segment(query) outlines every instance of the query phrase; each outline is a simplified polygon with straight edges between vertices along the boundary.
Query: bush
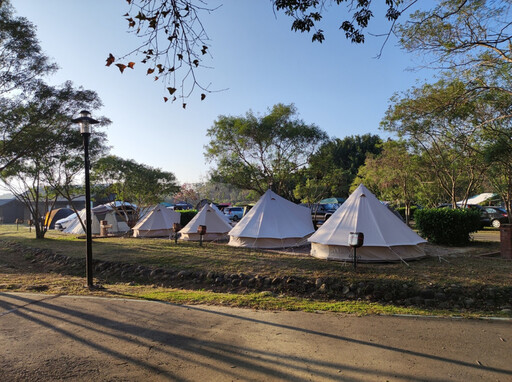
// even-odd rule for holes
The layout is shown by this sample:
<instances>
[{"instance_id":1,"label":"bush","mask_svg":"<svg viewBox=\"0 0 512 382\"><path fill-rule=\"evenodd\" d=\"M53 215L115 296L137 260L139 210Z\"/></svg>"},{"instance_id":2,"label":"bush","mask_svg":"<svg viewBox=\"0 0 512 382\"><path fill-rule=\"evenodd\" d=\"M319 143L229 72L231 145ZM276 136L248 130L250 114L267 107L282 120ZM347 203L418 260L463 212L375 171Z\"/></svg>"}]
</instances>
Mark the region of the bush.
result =
<instances>
[{"instance_id":1,"label":"bush","mask_svg":"<svg viewBox=\"0 0 512 382\"><path fill-rule=\"evenodd\" d=\"M199 211L195 210L178 210L175 212L179 212L181 215L180 223L182 227L183 227L189 223L194 217L197 213Z\"/></svg>"},{"instance_id":2,"label":"bush","mask_svg":"<svg viewBox=\"0 0 512 382\"><path fill-rule=\"evenodd\" d=\"M429 209L417 210L415 214L416 226L418 228L420 235L432 243L446 245L466 245L470 240L470 233L475 232L480 228L481 224L479 211L475 211L464 209L451 209L445 208L443 209Z\"/></svg>"}]
</instances>

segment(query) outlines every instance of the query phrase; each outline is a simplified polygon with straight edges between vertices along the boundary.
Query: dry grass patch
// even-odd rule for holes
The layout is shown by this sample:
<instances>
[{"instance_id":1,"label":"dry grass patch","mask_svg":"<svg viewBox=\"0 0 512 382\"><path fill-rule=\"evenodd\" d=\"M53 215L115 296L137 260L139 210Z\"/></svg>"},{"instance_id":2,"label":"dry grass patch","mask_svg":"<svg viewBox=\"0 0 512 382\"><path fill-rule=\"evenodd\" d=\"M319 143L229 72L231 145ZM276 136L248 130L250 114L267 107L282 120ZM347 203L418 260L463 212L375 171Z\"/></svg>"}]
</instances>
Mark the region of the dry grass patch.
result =
<instances>
[{"instance_id":1,"label":"dry grass patch","mask_svg":"<svg viewBox=\"0 0 512 382\"><path fill-rule=\"evenodd\" d=\"M475 242L471 246L462 248L427 245L427 253L432 255L425 259L405 263L369 264L359 264L357 272L353 271L351 264L316 259L299 251L269 251L232 247L218 243L205 243L203 247L194 242L177 242L166 239L119 238L96 238L93 243L93 257L98 260L137 264L181 270L202 271L212 271L226 274L233 273L258 274L273 277L291 276L312 278L339 277L354 282L362 280L394 280L422 284L448 285L452 284L465 285L512 286L512 262L499 258L482 257L479 255L497 251L500 243L482 242ZM50 249L55 253L82 259L84 255L85 240L50 230L44 240L36 240L25 226L16 231L16 226L0 225L0 240L14 241L30 247L46 249Z\"/></svg>"}]
</instances>

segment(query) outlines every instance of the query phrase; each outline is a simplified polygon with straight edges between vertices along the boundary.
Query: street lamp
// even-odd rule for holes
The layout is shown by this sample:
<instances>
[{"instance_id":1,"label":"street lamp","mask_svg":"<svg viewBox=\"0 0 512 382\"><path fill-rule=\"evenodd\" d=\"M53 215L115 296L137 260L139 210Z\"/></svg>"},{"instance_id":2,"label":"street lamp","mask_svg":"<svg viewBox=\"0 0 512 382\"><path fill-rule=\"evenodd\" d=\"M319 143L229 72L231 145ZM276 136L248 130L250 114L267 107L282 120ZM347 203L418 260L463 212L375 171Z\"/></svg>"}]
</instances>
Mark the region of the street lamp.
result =
<instances>
[{"instance_id":1,"label":"street lamp","mask_svg":"<svg viewBox=\"0 0 512 382\"><path fill-rule=\"evenodd\" d=\"M89 140L92 130L90 125L99 123L100 122L90 117L91 113L83 109L80 113L80 117L72 120L73 123L78 123L80 127L80 132L83 138L84 152L85 174L86 211L86 269L87 287L92 288L93 286L92 250L91 213L91 202L90 187L89 172L90 168L89 157Z\"/></svg>"}]
</instances>

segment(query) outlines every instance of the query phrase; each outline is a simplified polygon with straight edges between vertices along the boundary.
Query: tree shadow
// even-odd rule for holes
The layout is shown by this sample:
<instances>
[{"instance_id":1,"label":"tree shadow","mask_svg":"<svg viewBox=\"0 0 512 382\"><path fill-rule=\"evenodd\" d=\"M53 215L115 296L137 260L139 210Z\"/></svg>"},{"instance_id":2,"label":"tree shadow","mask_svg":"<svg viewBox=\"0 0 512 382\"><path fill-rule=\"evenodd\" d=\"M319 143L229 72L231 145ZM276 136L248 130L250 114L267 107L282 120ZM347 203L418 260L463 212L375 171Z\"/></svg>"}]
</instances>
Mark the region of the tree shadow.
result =
<instances>
[{"instance_id":1,"label":"tree shadow","mask_svg":"<svg viewBox=\"0 0 512 382\"><path fill-rule=\"evenodd\" d=\"M391 372L375 368L354 366L347 362L332 362L284 353L275 350L261 349L248 343L243 345L213 340L206 328L198 328L185 319L191 310L207 318L218 317L252 325L263 325L310 336L315 340L321 341L326 339L338 341L340 346L357 345L454 365L511 376L512 371L479 365L453 359L338 335L211 310L195 306L183 306L159 302L133 301L142 304L159 304L165 313L153 314L151 306L143 305L136 311L122 304L110 304L111 317L106 317L90 312L90 304L109 304L109 300L84 300L83 309L66 307L66 299L53 296L36 299L21 295L0 293L0 307L6 310L0 314L0 318L15 314L21 325L25 320L46 329L52 334L74 342L78 346L95 350L107 358L122 361L133 367L173 380L184 380L180 373L173 372L170 368L155 361L164 359L198 368L204 368L227 377L245 379L248 372L262 379L268 378L306 381L311 377L325 379L340 379L340 370L344 379L355 381L378 377L397 378L413 381L423 381L423 377L410 374ZM197 330L203 331L202 337L191 335ZM175 313L165 311L165 306L173 307ZM152 357L142 357L140 348L144 351Z\"/></svg>"}]
</instances>

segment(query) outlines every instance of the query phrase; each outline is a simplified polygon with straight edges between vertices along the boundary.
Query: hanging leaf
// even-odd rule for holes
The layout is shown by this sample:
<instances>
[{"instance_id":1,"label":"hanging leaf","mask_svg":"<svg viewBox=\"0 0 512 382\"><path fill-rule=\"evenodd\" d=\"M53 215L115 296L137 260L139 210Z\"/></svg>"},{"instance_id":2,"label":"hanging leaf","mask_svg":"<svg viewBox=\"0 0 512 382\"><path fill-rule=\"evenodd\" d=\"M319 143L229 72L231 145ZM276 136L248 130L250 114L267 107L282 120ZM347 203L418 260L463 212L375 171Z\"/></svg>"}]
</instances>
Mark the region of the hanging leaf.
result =
<instances>
[{"instance_id":1,"label":"hanging leaf","mask_svg":"<svg viewBox=\"0 0 512 382\"><path fill-rule=\"evenodd\" d=\"M106 66L110 66L115 60L115 58L110 52L109 56L106 61Z\"/></svg>"},{"instance_id":2,"label":"hanging leaf","mask_svg":"<svg viewBox=\"0 0 512 382\"><path fill-rule=\"evenodd\" d=\"M177 89L172 87L169 87L167 88L171 96L172 95L173 95Z\"/></svg>"},{"instance_id":3,"label":"hanging leaf","mask_svg":"<svg viewBox=\"0 0 512 382\"><path fill-rule=\"evenodd\" d=\"M193 63L197 68L199 64L199 62L196 58L193 62Z\"/></svg>"},{"instance_id":4,"label":"hanging leaf","mask_svg":"<svg viewBox=\"0 0 512 382\"><path fill-rule=\"evenodd\" d=\"M206 96L203 92L201 95L201 101L203 101L206 97Z\"/></svg>"},{"instance_id":5,"label":"hanging leaf","mask_svg":"<svg viewBox=\"0 0 512 382\"><path fill-rule=\"evenodd\" d=\"M163 97L165 103L166 101L167 103L168 99L167 97Z\"/></svg>"},{"instance_id":6,"label":"hanging leaf","mask_svg":"<svg viewBox=\"0 0 512 382\"><path fill-rule=\"evenodd\" d=\"M127 66L131 69L133 69L135 64L135 62L129 62Z\"/></svg>"},{"instance_id":7,"label":"hanging leaf","mask_svg":"<svg viewBox=\"0 0 512 382\"><path fill-rule=\"evenodd\" d=\"M182 107L184 108L182 109L186 109L186 105L188 104L184 103L183 103Z\"/></svg>"},{"instance_id":8,"label":"hanging leaf","mask_svg":"<svg viewBox=\"0 0 512 382\"><path fill-rule=\"evenodd\" d=\"M155 76L154 81L156 81L160 78L158 76Z\"/></svg>"},{"instance_id":9,"label":"hanging leaf","mask_svg":"<svg viewBox=\"0 0 512 382\"><path fill-rule=\"evenodd\" d=\"M123 73L125 68L126 68L126 65L118 63L118 64L115 65L119 68L119 69L121 73Z\"/></svg>"},{"instance_id":10,"label":"hanging leaf","mask_svg":"<svg viewBox=\"0 0 512 382\"><path fill-rule=\"evenodd\" d=\"M203 55L207 53L207 51L208 47L204 45L203 44L201 51Z\"/></svg>"},{"instance_id":11,"label":"hanging leaf","mask_svg":"<svg viewBox=\"0 0 512 382\"><path fill-rule=\"evenodd\" d=\"M183 60L183 55L181 54L177 54L177 56L179 60Z\"/></svg>"},{"instance_id":12,"label":"hanging leaf","mask_svg":"<svg viewBox=\"0 0 512 382\"><path fill-rule=\"evenodd\" d=\"M152 74L154 71L154 69L152 68L148 68L147 73L147 75Z\"/></svg>"}]
</instances>

